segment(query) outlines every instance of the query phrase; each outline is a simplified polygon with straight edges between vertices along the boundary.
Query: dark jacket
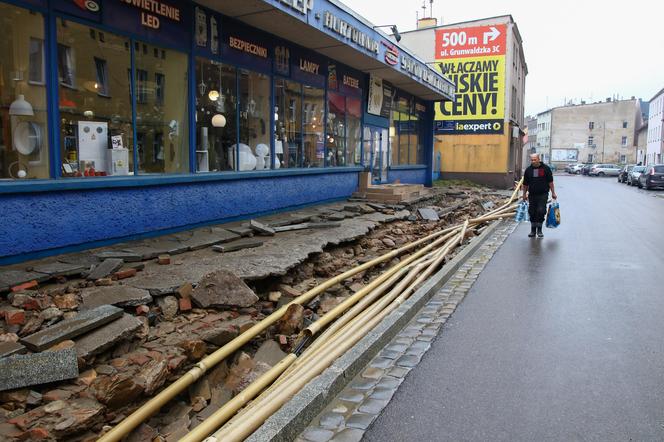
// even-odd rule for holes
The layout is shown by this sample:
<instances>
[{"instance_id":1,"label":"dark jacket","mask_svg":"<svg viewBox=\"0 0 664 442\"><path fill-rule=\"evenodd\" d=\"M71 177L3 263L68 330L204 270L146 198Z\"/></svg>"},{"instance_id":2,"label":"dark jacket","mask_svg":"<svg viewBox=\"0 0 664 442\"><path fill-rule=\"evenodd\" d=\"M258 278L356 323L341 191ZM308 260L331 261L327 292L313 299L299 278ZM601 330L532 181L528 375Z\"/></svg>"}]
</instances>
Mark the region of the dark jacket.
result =
<instances>
[{"instance_id":1,"label":"dark jacket","mask_svg":"<svg viewBox=\"0 0 664 442\"><path fill-rule=\"evenodd\" d=\"M528 191L530 195L535 195L548 194L549 190L549 183L553 182L553 177L551 169L545 163L540 163L540 166L536 168L531 165L525 170L523 184L528 186Z\"/></svg>"}]
</instances>

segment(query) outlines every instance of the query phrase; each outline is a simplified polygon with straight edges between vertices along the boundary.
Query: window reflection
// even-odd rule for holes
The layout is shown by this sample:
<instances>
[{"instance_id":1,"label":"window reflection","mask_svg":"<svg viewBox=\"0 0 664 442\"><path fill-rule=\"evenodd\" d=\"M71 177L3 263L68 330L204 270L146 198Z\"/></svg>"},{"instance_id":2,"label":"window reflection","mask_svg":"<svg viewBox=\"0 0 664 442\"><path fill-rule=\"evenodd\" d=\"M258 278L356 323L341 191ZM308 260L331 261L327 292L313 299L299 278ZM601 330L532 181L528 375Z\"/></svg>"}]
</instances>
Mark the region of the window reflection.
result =
<instances>
[{"instance_id":1,"label":"window reflection","mask_svg":"<svg viewBox=\"0 0 664 442\"><path fill-rule=\"evenodd\" d=\"M0 44L0 179L25 178L49 178L49 156L44 65L44 24L42 14L32 13L24 9L0 3L0 28L3 34Z\"/></svg>"},{"instance_id":2,"label":"window reflection","mask_svg":"<svg viewBox=\"0 0 664 442\"><path fill-rule=\"evenodd\" d=\"M234 170L235 146L237 142L237 131L236 124L237 120L236 71L235 67L204 59L197 59L196 66L196 82L197 86L196 109L196 146L197 172Z\"/></svg>"},{"instance_id":3,"label":"window reflection","mask_svg":"<svg viewBox=\"0 0 664 442\"><path fill-rule=\"evenodd\" d=\"M318 88L304 85L303 104L304 128L304 152L305 152L303 164L304 167L323 167L324 163L324 152L323 135L324 129L323 124L325 107L324 106L324 89Z\"/></svg>"},{"instance_id":4,"label":"window reflection","mask_svg":"<svg viewBox=\"0 0 664 442\"><path fill-rule=\"evenodd\" d=\"M136 81L136 124L139 173L186 173L189 169L188 106L187 54L180 52L136 42L135 47Z\"/></svg>"},{"instance_id":5,"label":"window reflection","mask_svg":"<svg viewBox=\"0 0 664 442\"><path fill-rule=\"evenodd\" d=\"M301 84L281 79L277 79L275 83L275 156L280 162L282 168L288 168L301 167L303 162L302 111L302 88Z\"/></svg>"},{"instance_id":6,"label":"window reflection","mask_svg":"<svg viewBox=\"0 0 664 442\"><path fill-rule=\"evenodd\" d=\"M328 124L326 137L327 153L327 165L332 167L345 165L346 133L345 119L346 115L346 105L344 96L333 92L328 92L328 112L327 117Z\"/></svg>"},{"instance_id":7,"label":"window reflection","mask_svg":"<svg viewBox=\"0 0 664 442\"><path fill-rule=\"evenodd\" d=\"M271 116L270 105L270 79L268 75L245 70L239 70L240 92L239 112L240 122L238 165L238 171L269 169L271 164L270 155L270 120ZM280 161L275 161L275 167L280 168Z\"/></svg>"},{"instance_id":8,"label":"window reflection","mask_svg":"<svg viewBox=\"0 0 664 442\"><path fill-rule=\"evenodd\" d=\"M361 165L361 114L362 110L361 101L359 98L347 97L347 124L347 159L346 163L349 165Z\"/></svg>"}]
</instances>

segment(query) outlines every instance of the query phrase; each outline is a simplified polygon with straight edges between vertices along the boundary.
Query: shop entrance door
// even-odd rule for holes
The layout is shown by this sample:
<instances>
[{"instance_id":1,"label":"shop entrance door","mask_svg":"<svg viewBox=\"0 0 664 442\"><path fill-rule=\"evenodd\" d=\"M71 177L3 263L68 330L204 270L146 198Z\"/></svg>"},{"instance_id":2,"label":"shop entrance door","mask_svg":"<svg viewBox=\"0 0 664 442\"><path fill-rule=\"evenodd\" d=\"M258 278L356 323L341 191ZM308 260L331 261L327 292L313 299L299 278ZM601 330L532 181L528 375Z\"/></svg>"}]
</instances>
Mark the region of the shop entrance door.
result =
<instances>
[{"instance_id":1,"label":"shop entrance door","mask_svg":"<svg viewBox=\"0 0 664 442\"><path fill-rule=\"evenodd\" d=\"M372 126L365 126L364 133L364 145L365 163L367 160L372 174L372 183L377 184L387 182L388 154L388 129Z\"/></svg>"}]
</instances>

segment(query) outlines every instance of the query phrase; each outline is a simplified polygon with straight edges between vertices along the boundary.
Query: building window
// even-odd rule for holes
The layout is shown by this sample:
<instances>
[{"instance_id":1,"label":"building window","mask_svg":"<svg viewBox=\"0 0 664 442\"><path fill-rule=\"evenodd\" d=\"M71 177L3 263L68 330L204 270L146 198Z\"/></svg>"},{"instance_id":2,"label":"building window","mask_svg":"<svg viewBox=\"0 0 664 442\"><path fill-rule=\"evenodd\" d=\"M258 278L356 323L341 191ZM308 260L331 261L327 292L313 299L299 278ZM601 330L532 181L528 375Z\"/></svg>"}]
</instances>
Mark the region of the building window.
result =
<instances>
[{"instance_id":1,"label":"building window","mask_svg":"<svg viewBox=\"0 0 664 442\"><path fill-rule=\"evenodd\" d=\"M302 130L302 84L278 78L275 83L275 155L283 168L293 168L302 167L304 158Z\"/></svg>"},{"instance_id":2,"label":"building window","mask_svg":"<svg viewBox=\"0 0 664 442\"><path fill-rule=\"evenodd\" d=\"M49 177L49 142L47 120L46 88L40 85L45 83L43 56L44 20L41 14L0 2L0 21L3 35L0 41L0 179L32 179Z\"/></svg>"},{"instance_id":3,"label":"building window","mask_svg":"<svg viewBox=\"0 0 664 442\"><path fill-rule=\"evenodd\" d=\"M44 55L44 41L41 39L31 37L29 45L29 75L28 79L30 83L38 85L45 85Z\"/></svg>"},{"instance_id":4,"label":"building window","mask_svg":"<svg viewBox=\"0 0 664 442\"><path fill-rule=\"evenodd\" d=\"M235 162L237 141L237 113L236 68L210 60L199 58L196 61L196 91L197 95L196 120L196 144L197 172L236 170Z\"/></svg>"},{"instance_id":5,"label":"building window","mask_svg":"<svg viewBox=\"0 0 664 442\"><path fill-rule=\"evenodd\" d=\"M324 163L324 143L323 141L325 104L324 101L325 90L318 88L304 85L303 88L303 112L304 130L303 134L304 148L304 152L303 167L323 167Z\"/></svg>"},{"instance_id":6,"label":"building window","mask_svg":"<svg viewBox=\"0 0 664 442\"><path fill-rule=\"evenodd\" d=\"M622 136L621 144L622 146L626 146L627 144L627 136Z\"/></svg>"},{"instance_id":7,"label":"building window","mask_svg":"<svg viewBox=\"0 0 664 442\"><path fill-rule=\"evenodd\" d=\"M133 139L132 106L129 94L119 94L110 101L106 98L110 91L131 90L129 79L126 73L131 67L131 53L125 46L130 40L107 32L103 41L89 38L96 33L94 28L65 20L58 20L57 35L60 59L59 68L61 74L59 92L61 171L63 177L126 175L133 172ZM77 58L62 54L78 54ZM78 87L72 88L75 83Z\"/></svg>"},{"instance_id":8,"label":"building window","mask_svg":"<svg viewBox=\"0 0 664 442\"><path fill-rule=\"evenodd\" d=\"M594 143L594 138L593 136L589 136L588 139L588 147L593 148L595 146Z\"/></svg>"},{"instance_id":9,"label":"building window","mask_svg":"<svg viewBox=\"0 0 664 442\"><path fill-rule=\"evenodd\" d=\"M593 163L594 157L594 155L592 154L588 154L587 158L587 162L589 163Z\"/></svg>"},{"instance_id":10,"label":"building window","mask_svg":"<svg viewBox=\"0 0 664 442\"><path fill-rule=\"evenodd\" d=\"M270 124L272 112L270 108L270 76L261 73L245 70L238 70L240 89L238 95L240 99L239 104L240 130L239 137L238 170L269 169L272 165L269 157L271 144L270 137ZM275 158L275 169L282 165Z\"/></svg>"},{"instance_id":11,"label":"building window","mask_svg":"<svg viewBox=\"0 0 664 442\"><path fill-rule=\"evenodd\" d=\"M590 121L589 124L589 128L590 130L594 129L595 125L596 124L592 121Z\"/></svg>"},{"instance_id":12,"label":"building window","mask_svg":"<svg viewBox=\"0 0 664 442\"><path fill-rule=\"evenodd\" d=\"M136 134L141 143L137 145L138 171L143 174L162 173L185 173L189 171L189 146L188 123L189 119L188 98L188 54L173 50L153 47L145 43L141 43L142 51L135 50L136 82ZM162 84L169 83L170 90L168 94L163 93L163 102L159 101L157 97L158 87L156 83L159 77ZM106 41L110 40L107 33Z\"/></svg>"},{"instance_id":13,"label":"building window","mask_svg":"<svg viewBox=\"0 0 664 442\"><path fill-rule=\"evenodd\" d=\"M156 103L162 105L164 102L166 89L165 88L165 75L160 73L155 73L155 99Z\"/></svg>"},{"instance_id":14,"label":"building window","mask_svg":"<svg viewBox=\"0 0 664 442\"><path fill-rule=\"evenodd\" d=\"M347 136L347 157L346 164L351 165L361 165L361 122L362 106L360 98L350 97L346 97L347 113L346 122L347 128L346 132Z\"/></svg>"},{"instance_id":15,"label":"building window","mask_svg":"<svg viewBox=\"0 0 664 442\"><path fill-rule=\"evenodd\" d=\"M626 155L622 154L620 156L620 161L621 163L625 163L626 161Z\"/></svg>"},{"instance_id":16,"label":"building window","mask_svg":"<svg viewBox=\"0 0 664 442\"><path fill-rule=\"evenodd\" d=\"M346 132L345 118L346 114L346 105L345 96L332 92L328 92L328 99L326 144L327 152L327 166L345 166Z\"/></svg>"},{"instance_id":17,"label":"building window","mask_svg":"<svg viewBox=\"0 0 664 442\"><path fill-rule=\"evenodd\" d=\"M623 121L622 126L623 128L627 128L628 127L628 123L627 121Z\"/></svg>"}]
</instances>

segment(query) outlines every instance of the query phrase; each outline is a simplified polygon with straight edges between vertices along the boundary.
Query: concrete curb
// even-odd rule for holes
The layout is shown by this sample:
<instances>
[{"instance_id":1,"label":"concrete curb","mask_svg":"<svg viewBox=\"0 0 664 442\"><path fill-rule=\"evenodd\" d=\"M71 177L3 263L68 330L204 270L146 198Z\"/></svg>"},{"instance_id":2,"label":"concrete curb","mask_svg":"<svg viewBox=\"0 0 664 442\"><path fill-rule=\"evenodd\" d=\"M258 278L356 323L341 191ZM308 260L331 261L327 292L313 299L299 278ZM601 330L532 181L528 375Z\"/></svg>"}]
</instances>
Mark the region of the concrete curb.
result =
<instances>
[{"instance_id":1,"label":"concrete curb","mask_svg":"<svg viewBox=\"0 0 664 442\"><path fill-rule=\"evenodd\" d=\"M293 441L327 405L371 360L416 314L425 304L479 248L493 233L504 220L490 225L452 260L433 276L404 303L319 376L315 378L273 415L246 440L252 442L277 441Z\"/></svg>"}]
</instances>

